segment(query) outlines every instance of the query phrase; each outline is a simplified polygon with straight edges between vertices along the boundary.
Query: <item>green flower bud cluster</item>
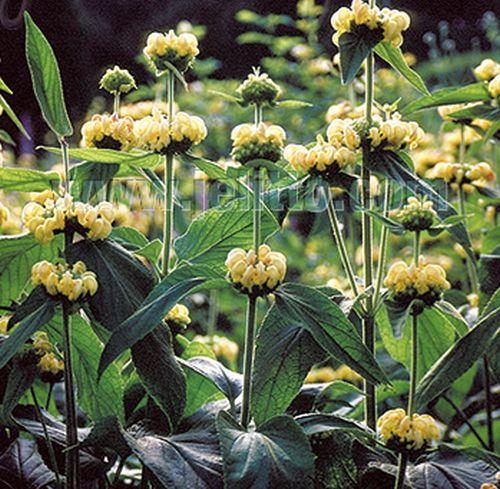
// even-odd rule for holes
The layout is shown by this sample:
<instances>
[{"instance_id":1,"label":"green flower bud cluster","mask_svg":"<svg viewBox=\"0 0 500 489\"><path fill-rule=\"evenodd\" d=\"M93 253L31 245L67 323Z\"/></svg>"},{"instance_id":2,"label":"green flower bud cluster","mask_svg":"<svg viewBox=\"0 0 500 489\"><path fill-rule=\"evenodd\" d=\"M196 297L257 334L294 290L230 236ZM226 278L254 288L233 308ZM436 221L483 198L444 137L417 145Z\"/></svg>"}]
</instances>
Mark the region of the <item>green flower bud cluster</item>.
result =
<instances>
[{"instance_id":1,"label":"green flower bud cluster","mask_svg":"<svg viewBox=\"0 0 500 489\"><path fill-rule=\"evenodd\" d=\"M107 70L103 76L100 81L100 88L104 89L110 93L126 93L130 92L134 88L136 88L136 84L134 79L128 70L122 69L117 66L113 68Z\"/></svg>"},{"instance_id":2,"label":"green flower bud cluster","mask_svg":"<svg viewBox=\"0 0 500 489\"><path fill-rule=\"evenodd\" d=\"M423 231L428 229L431 227L436 216L436 212L432 207L432 202L430 201L420 200L415 197L410 197L407 202L409 203L400 209L395 211L393 215L395 220L402 224L407 230L414 231Z\"/></svg>"},{"instance_id":3,"label":"green flower bud cluster","mask_svg":"<svg viewBox=\"0 0 500 489\"><path fill-rule=\"evenodd\" d=\"M265 73L261 73L257 68L254 73L250 74L244 82L237 88L237 93L242 99L244 105L250 105L251 104L261 106L265 105L274 106L281 93L281 88Z\"/></svg>"}]
</instances>

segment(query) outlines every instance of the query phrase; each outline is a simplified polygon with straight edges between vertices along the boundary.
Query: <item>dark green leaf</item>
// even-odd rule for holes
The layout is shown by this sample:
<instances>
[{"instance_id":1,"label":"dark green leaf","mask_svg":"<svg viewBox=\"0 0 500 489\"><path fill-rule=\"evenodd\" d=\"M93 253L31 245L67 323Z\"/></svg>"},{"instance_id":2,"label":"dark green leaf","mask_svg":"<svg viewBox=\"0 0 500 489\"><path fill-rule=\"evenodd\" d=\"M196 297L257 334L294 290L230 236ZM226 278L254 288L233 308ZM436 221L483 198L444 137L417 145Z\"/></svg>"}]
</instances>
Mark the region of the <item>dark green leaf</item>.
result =
<instances>
[{"instance_id":1,"label":"dark green leaf","mask_svg":"<svg viewBox=\"0 0 500 489\"><path fill-rule=\"evenodd\" d=\"M26 439L18 438L10 444L0 456L0 479L5 489L17 488L28 489L45 489L56 480L55 475L45 464L42 457L38 451L36 442Z\"/></svg>"},{"instance_id":2,"label":"dark green leaf","mask_svg":"<svg viewBox=\"0 0 500 489\"><path fill-rule=\"evenodd\" d=\"M367 26L359 26L350 32L342 34L339 39L340 63L341 78L343 84L350 83L356 76L362 64L375 46L383 39L383 35L382 31L378 29L374 30L370 30Z\"/></svg>"},{"instance_id":3,"label":"dark green leaf","mask_svg":"<svg viewBox=\"0 0 500 489\"><path fill-rule=\"evenodd\" d=\"M467 108L459 110L448 115L455 120L466 120L470 121L477 118L484 119L492 121L498 121L500 118L500 108L496 107L486 103L477 105Z\"/></svg>"},{"instance_id":4,"label":"dark green leaf","mask_svg":"<svg viewBox=\"0 0 500 489\"><path fill-rule=\"evenodd\" d=\"M9 335L7 339L0 344L0 368L3 368L20 349L28 339L33 334L48 323L55 313L56 303L48 298L32 312L24 317L17 325L14 331ZM15 324L15 315L10 320L11 324Z\"/></svg>"},{"instance_id":5,"label":"dark green leaf","mask_svg":"<svg viewBox=\"0 0 500 489\"><path fill-rule=\"evenodd\" d=\"M287 320L277 306L273 305L267 314L260 328L256 342L254 375L252 381L252 390L253 394L251 398L252 412L257 426L276 415L283 414L290 404L299 393L305 377L313 365L320 362L325 356L324 352L316 342L310 332L299 324Z\"/></svg>"},{"instance_id":6,"label":"dark green leaf","mask_svg":"<svg viewBox=\"0 0 500 489\"><path fill-rule=\"evenodd\" d=\"M216 433L203 429L194 429L177 435L165 437L152 434L135 438L128 433L124 433L124 438L133 452L152 473L163 487L171 489L222 489L222 462L219 449L219 445Z\"/></svg>"},{"instance_id":7,"label":"dark green leaf","mask_svg":"<svg viewBox=\"0 0 500 489\"><path fill-rule=\"evenodd\" d=\"M478 274L478 277L480 285L480 289L489 296L495 292L500 286L500 274L497 272L500 268L500 246L493 250L493 254L482 254L480 258Z\"/></svg>"},{"instance_id":8,"label":"dark green leaf","mask_svg":"<svg viewBox=\"0 0 500 489\"><path fill-rule=\"evenodd\" d=\"M26 30L26 55L33 85L34 91L44 118L49 127L60 137L69 136L73 134L73 129L67 113L59 69L54 53L48 41L41 31L34 22L27 11L24 15Z\"/></svg>"},{"instance_id":9,"label":"dark green leaf","mask_svg":"<svg viewBox=\"0 0 500 489\"><path fill-rule=\"evenodd\" d=\"M402 115L407 115L420 110L447 105L490 100L490 96L487 87L486 83L481 82L461 87L453 87L441 89L434 92L430 95L427 95L411 102L400 111Z\"/></svg>"},{"instance_id":10,"label":"dark green leaf","mask_svg":"<svg viewBox=\"0 0 500 489\"><path fill-rule=\"evenodd\" d=\"M287 321L307 330L321 347L329 354L344 362L368 380L376 384L387 382L387 378L373 356L363 343L355 327L347 318L339 307L325 295L310 287L292 283L287 283L276 289L276 305L280 313Z\"/></svg>"},{"instance_id":11,"label":"dark green leaf","mask_svg":"<svg viewBox=\"0 0 500 489\"><path fill-rule=\"evenodd\" d=\"M380 42L374 49L375 53L388 63L406 79L412 86L425 95L431 95L425 83L419 74L409 67L404 57L400 47L395 47L391 44L387 42Z\"/></svg>"},{"instance_id":12,"label":"dark green leaf","mask_svg":"<svg viewBox=\"0 0 500 489\"><path fill-rule=\"evenodd\" d=\"M10 135L4 130L0 130L0 141L10 145L12 146L16 146L16 144Z\"/></svg>"},{"instance_id":13,"label":"dark green leaf","mask_svg":"<svg viewBox=\"0 0 500 489\"><path fill-rule=\"evenodd\" d=\"M405 227L401 224L385 216L379 212L374 211L369 209L365 209L364 212L377 219L395 235L403 235L406 231Z\"/></svg>"},{"instance_id":14,"label":"dark green leaf","mask_svg":"<svg viewBox=\"0 0 500 489\"><path fill-rule=\"evenodd\" d=\"M99 365L99 374L101 375L109 365L127 349L131 347L138 341L142 339L156 328L161 322L170 309L178 302L194 289L205 282L206 278L193 278L179 283L173 286L166 286L162 283L155 287L134 314L133 314L115 329L104 349Z\"/></svg>"},{"instance_id":15,"label":"dark green leaf","mask_svg":"<svg viewBox=\"0 0 500 489\"><path fill-rule=\"evenodd\" d=\"M55 188L59 185L60 179L58 172L46 172L37 170L21 168L0 167L0 189L8 191L38 192L43 190Z\"/></svg>"},{"instance_id":16,"label":"dark green leaf","mask_svg":"<svg viewBox=\"0 0 500 489\"><path fill-rule=\"evenodd\" d=\"M32 266L36 263L42 260L46 260L50 261L57 258L62 247L62 236L57 237L47 245L42 245L30 234L22 234L24 235L6 236L0 237L0 305L8 306L12 301L18 300L21 294L29 284Z\"/></svg>"},{"instance_id":17,"label":"dark green leaf","mask_svg":"<svg viewBox=\"0 0 500 489\"><path fill-rule=\"evenodd\" d=\"M339 430L343 432L350 432L358 436L365 438L370 438L375 436L374 432L368 428L363 423L347 418L332 414L317 414L313 413L297 416L295 419L297 423L301 426L305 434L308 436Z\"/></svg>"},{"instance_id":18,"label":"dark green leaf","mask_svg":"<svg viewBox=\"0 0 500 489\"><path fill-rule=\"evenodd\" d=\"M438 396L452 384L457 379L470 368L485 351L498 335L498 326L500 318L500 308L497 308L486 315L464 336L457 341L450 349L443 354L430 370L429 369L417 386L415 401L416 405L422 407Z\"/></svg>"},{"instance_id":19,"label":"dark green leaf","mask_svg":"<svg viewBox=\"0 0 500 489\"><path fill-rule=\"evenodd\" d=\"M23 362L22 360L15 358L13 362L11 370L10 370L2 403L3 404L2 415L9 417L12 411L16 406L23 395L33 384L38 375L38 368L36 364Z\"/></svg>"},{"instance_id":20,"label":"dark green leaf","mask_svg":"<svg viewBox=\"0 0 500 489\"><path fill-rule=\"evenodd\" d=\"M258 431L247 431L229 415L222 410L218 415L217 423L224 463L224 480L226 489L268 489L272 488L289 489L296 488L299 480L301 489L313 488L314 460L307 438L297 423L290 416L278 416L271 419L259 427Z\"/></svg>"},{"instance_id":21,"label":"dark green leaf","mask_svg":"<svg viewBox=\"0 0 500 489\"><path fill-rule=\"evenodd\" d=\"M70 172L70 178L72 182L71 189L71 193L74 198L80 201L87 202L99 192L107 183L111 182L120 169L120 165L116 164L103 164L92 162L84 162L80 164L72 166Z\"/></svg>"}]
</instances>

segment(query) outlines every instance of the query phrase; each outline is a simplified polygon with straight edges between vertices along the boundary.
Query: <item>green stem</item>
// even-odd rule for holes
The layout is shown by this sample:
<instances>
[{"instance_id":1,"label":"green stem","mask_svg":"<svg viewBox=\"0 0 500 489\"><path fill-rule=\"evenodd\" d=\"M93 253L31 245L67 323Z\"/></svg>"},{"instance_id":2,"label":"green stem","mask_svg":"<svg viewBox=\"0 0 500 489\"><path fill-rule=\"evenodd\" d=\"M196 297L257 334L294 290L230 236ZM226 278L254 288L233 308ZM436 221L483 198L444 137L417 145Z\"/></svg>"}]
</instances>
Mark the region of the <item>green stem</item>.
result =
<instances>
[{"instance_id":1,"label":"green stem","mask_svg":"<svg viewBox=\"0 0 500 489\"><path fill-rule=\"evenodd\" d=\"M243 383L243 391L241 415L241 423L244 428L247 428L251 419L250 405L251 401L251 385L253 369L254 347L256 320L256 298L252 297L248 298L246 325L244 360Z\"/></svg>"},{"instance_id":2,"label":"green stem","mask_svg":"<svg viewBox=\"0 0 500 489\"><path fill-rule=\"evenodd\" d=\"M404 484L408 460L408 456L405 454L400 454L399 457L398 462L398 466L397 475L394 487L394 489L402 489L404 488Z\"/></svg>"},{"instance_id":3,"label":"green stem","mask_svg":"<svg viewBox=\"0 0 500 489\"><path fill-rule=\"evenodd\" d=\"M261 179L261 171L258 167L253 170L252 175L253 204L253 240L255 253L258 253L258 249L261 243L261 216L262 210L260 201L261 187L262 182Z\"/></svg>"},{"instance_id":4,"label":"green stem","mask_svg":"<svg viewBox=\"0 0 500 489\"><path fill-rule=\"evenodd\" d=\"M164 168L164 213L162 267L162 272L164 276L168 274L170 267L170 263L174 226L174 185L175 177L173 165L173 154L169 152L165 157ZM167 96L169 124L172 124L174 112L175 77L171 71L168 71L167 80Z\"/></svg>"},{"instance_id":5,"label":"green stem","mask_svg":"<svg viewBox=\"0 0 500 489\"><path fill-rule=\"evenodd\" d=\"M379 260L376 279L376 283L374 293L374 300L375 308L378 303L382 286L385 269L387 250L389 230L387 226L383 226L381 231ZM390 209L390 205L392 194L392 188L390 180L387 178L385 182L384 204L383 211L384 217L388 217Z\"/></svg>"},{"instance_id":6,"label":"green stem","mask_svg":"<svg viewBox=\"0 0 500 489\"><path fill-rule=\"evenodd\" d=\"M113 113L119 116L120 104L120 93L121 92L118 91L114 92L114 96Z\"/></svg>"},{"instance_id":7,"label":"green stem","mask_svg":"<svg viewBox=\"0 0 500 489\"><path fill-rule=\"evenodd\" d=\"M349 257L343 235L341 231L330 188L328 186L327 193L327 211L332 231L336 245L339 251L340 256L344 271L349 281L352 290L355 296L359 296L359 291L356 282L355 277Z\"/></svg>"},{"instance_id":8,"label":"green stem","mask_svg":"<svg viewBox=\"0 0 500 489\"><path fill-rule=\"evenodd\" d=\"M54 383L50 383L49 387L45 404L45 410L48 411L49 409L52 395Z\"/></svg>"},{"instance_id":9,"label":"green stem","mask_svg":"<svg viewBox=\"0 0 500 489\"><path fill-rule=\"evenodd\" d=\"M414 400L417 380L418 358L418 315L414 313L412 315L411 329L412 353L411 357L410 374L410 381L408 403L408 416L412 417L414 410Z\"/></svg>"},{"instance_id":10,"label":"green stem","mask_svg":"<svg viewBox=\"0 0 500 489\"><path fill-rule=\"evenodd\" d=\"M62 305L63 313L63 332L64 354L64 373L66 406L66 471L66 489L80 489L79 464L78 433L77 430L77 412L71 347L72 342L71 337L71 323L70 318L69 303L64 301Z\"/></svg>"},{"instance_id":11,"label":"green stem","mask_svg":"<svg viewBox=\"0 0 500 489\"><path fill-rule=\"evenodd\" d=\"M420 231L416 231L414 235L414 262L415 266L418 266L419 262L420 250Z\"/></svg>"},{"instance_id":12,"label":"green stem","mask_svg":"<svg viewBox=\"0 0 500 489\"><path fill-rule=\"evenodd\" d=\"M69 159L69 149L68 144L62 136L59 141L62 153L63 166L64 176L64 187L65 193L69 193L70 170Z\"/></svg>"},{"instance_id":13,"label":"green stem","mask_svg":"<svg viewBox=\"0 0 500 489\"><path fill-rule=\"evenodd\" d=\"M41 411L40 405L33 387L31 387L30 390L33 401L35 406L36 414L38 420L42 426L44 436L47 446L52 469L55 474L56 480L56 485L58 489L60 489L62 486L54 448L50 437L47 428L47 426Z\"/></svg>"},{"instance_id":14,"label":"green stem","mask_svg":"<svg viewBox=\"0 0 500 489\"><path fill-rule=\"evenodd\" d=\"M491 390L491 377L489 367L489 361L486 353L483 357L483 374L485 393L485 407L487 418L487 425L488 447L489 451L495 452L495 440L493 430L493 402Z\"/></svg>"},{"instance_id":15,"label":"green stem","mask_svg":"<svg viewBox=\"0 0 500 489\"><path fill-rule=\"evenodd\" d=\"M482 446L484 449L489 450L488 444L487 446L477 431L468 419L466 414L447 396L443 394L443 397L453 408L463 421L468 427L471 431L471 432Z\"/></svg>"}]
</instances>

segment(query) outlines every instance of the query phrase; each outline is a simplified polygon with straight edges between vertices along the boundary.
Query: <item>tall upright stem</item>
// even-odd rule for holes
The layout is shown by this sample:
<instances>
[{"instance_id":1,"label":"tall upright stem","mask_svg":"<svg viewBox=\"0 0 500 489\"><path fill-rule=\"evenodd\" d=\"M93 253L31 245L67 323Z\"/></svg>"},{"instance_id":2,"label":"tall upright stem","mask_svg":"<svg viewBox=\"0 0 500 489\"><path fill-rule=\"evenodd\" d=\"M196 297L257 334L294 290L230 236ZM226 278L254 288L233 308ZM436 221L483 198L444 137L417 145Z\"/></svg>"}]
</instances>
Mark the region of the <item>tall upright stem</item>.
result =
<instances>
[{"instance_id":1,"label":"tall upright stem","mask_svg":"<svg viewBox=\"0 0 500 489\"><path fill-rule=\"evenodd\" d=\"M63 166L64 176L64 187L65 193L69 193L70 170L69 159L69 151L68 144L62 136L59 141L62 153Z\"/></svg>"},{"instance_id":2,"label":"tall upright stem","mask_svg":"<svg viewBox=\"0 0 500 489\"><path fill-rule=\"evenodd\" d=\"M163 238L162 269L162 273L165 277L169 272L174 227L173 223L174 219L174 186L175 178L173 164L173 155L170 151L165 157L164 166L164 215ZM167 81L167 99L169 124L172 124L174 112L174 104L175 78L172 72L168 70Z\"/></svg>"},{"instance_id":3,"label":"tall upright stem","mask_svg":"<svg viewBox=\"0 0 500 489\"><path fill-rule=\"evenodd\" d=\"M256 298L252 297L249 297L247 306L246 329L245 340L243 380L243 392L241 414L241 423L244 428L248 427L251 419L250 402L251 404L251 386L253 369L254 349L256 318Z\"/></svg>"},{"instance_id":4,"label":"tall upright stem","mask_svg":"<svg viewBox=\"0 0 500 489\"><path fill-rule=\"evenodd\" d=\"M387 226L383 226L381 231L380 242L380 249L377 273L376 278L376 282L373 299L375 307L377 305L379 298L382 285L385 268L389 230ZM384 201L383 213L384 217L388 217L390 209L390 204L392 196L392 189L390 180L387 178L385 182Z\"/></svg>"},{"instance_id":5,"label":"tall upright stem","mask_svg":"<svg viewBox=\"0 0 500 489\"><path fill-rule=\"evenodd\" d=\"M65 393L66 409L66 457L65 461L66 471L66 489L80 489L79 464L78 433L77 430L77 412L71 346L72 342L71 337L71 325L70 318L69 303L64 301L62 305L63 313L64 368Z\"/></svg>"},{"instance_id":6,"label":"tall upright stem","mask_svg":"<svg viewBox=\"0 0 500 489\"><path fill-rule=\"evenodd\" d=\"M398 464L398 468L396 480L395 484L394 489L402 489L404 488L404 484L408 459L408 456L405 454L400 454L399 457Z\"/></svg>"},{"instance_id":7,"label":"tall upright stem","mask_svg":"<svg viewBox=\"0 0 500 489\"><path fill-rule=\"evenodd\" d=\"M118 91L114 92L114 96L113 113L119 116L120 104L120 93L121 92Z\"/></svg>"},{"instance_id":8,"label":"tall upright stem","mask_svg":"<svg viewBox=\"0 0 500 489\"><path fill-rule=\"evenodd\" d=\"M357 296L359 293L354 274L346 247L345 241L341 231L330 188L328 186L327 191L327 211L335 242L339 252L344 271L346 274L351 288L354 295Z\"/></svg>"},{"instance_id":9,"label":"tall upright stem","mask_svg":"<svg viewBox=\"0 0 500 489\"><path fill-rule=\"evenodd\" d=\"M364 286L366 290L372 286L373 280L372 227L372 217L367 213L363 211L362 218L362 238L364 270ZM361 204L364 209L369 209L371 204L370 185L370 172L368 169L368 160L370 152L370 144L365 139L362 143L362 155L361 178L362 187L361 192ZM373 297L369 296L366 300L366 316L363 320L363 341L371 353L375 356L375 325L373 311ZM373 78L374 62L374 56L372 51L367 58L365 93L365 110L367 123L371 124L372 120L374 77ZM365 380L364 382L365 404L365 418L366 424L375 431L377 414L376 405L376 390L375 385ZM374 4L374 0L369 3Z\"/></svg>"}]
</instances>

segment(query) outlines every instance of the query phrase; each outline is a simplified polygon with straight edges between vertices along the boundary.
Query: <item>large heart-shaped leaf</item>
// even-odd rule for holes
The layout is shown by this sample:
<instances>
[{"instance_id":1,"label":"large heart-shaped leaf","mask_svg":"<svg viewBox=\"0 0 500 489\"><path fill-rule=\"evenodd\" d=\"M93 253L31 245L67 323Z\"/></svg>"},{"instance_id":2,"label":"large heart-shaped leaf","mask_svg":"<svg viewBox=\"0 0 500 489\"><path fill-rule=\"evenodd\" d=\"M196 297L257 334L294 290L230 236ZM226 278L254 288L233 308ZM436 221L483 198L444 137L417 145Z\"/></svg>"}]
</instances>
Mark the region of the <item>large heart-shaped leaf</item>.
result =
<instances>
[{"instance_id":1,"label":"large heart-shaped leaf","mask_svg":"<svg viewBox=\"0 0 500 489\"><path fill-rule=\"evenodd\" d=\"M9 445L0 455L0 479L4 488L9 489L19 488L28 489L45 489L56 480L55 475L45 464L41 456L37 450L37 446L36 442L26 439L18 438Z\"/></svg>"},{"instance_id":2,"label":"large heart-shaped leaf","mask_svg":"<svg viewBox=\"0 0 500 489\"><path fill-rule=\"evenodd\" d=\"M211 208L192 221L186 233L175 240L174 247L178 258L194 264L203 264L213 266L222 269L225 260L229 251L236 247L249 248L253 243L253 214L247 198L241 198L232 201L224 206ZM277 221L267 208L264 208L261 222L263 239L279 229Z\"/></svg>"},{"instance_id":3,"label":"large heart-shaped leaf","mask_svg":"<svg viewBox=\"0 0 500 489\"><path fill-rule=\"evenodd\" d=\"M133 452L150 471L163 487L171 489L222 489L223 485L222 476L222 463L217 436L214 430L200 429L193 429L183 433L165 437L153 434L144 436L135 437L128 433L124 433L125 440Z\"/></svg>"},{"instance_id":4,"label":"large heart-shaped leaf","mask_svg":"<svg viewBox=\"0 0 500 489\"><path fill-rule=\"evenodd\" d=\"M425 95L431 95L424 81L418 73L409 67L404 57L400 47L394 47L390 42L380 42L374 49L375 53L388 63L406 79L412 86Z\"/></svg>"},{"instance_id":5,"label":"large heart-shaped leaf","mask_svg":"<svg viewBox=\"0 0 500 489\"><path fill-rule=\"evenodd\" d=\"M42 245L30 234L22 234L24 235L6 236L0 237L0 305L8 305L13 301L18 300L21 294L29 284L32 266L36 263L42 260L46 260L51 261L58 256L62 246L62 236L57 237L47 245Z\"/></svg>"},{"instance_id":6,"label":"large heart-shaped leaf","mask_svg":"<svg viewBox=\"0 0 500 489\"><path fill-rule=\"evenodd\" d=\"M437 90L431 94L420 98L411 102L400 111L404 116L420 110L436 107L444 105L483 101L491 100L487 87L487 83L482 82L460 87L453 87Z\"/></svg>"},{"instance_id":7,"label":"large heart-shaped leaf","mask_svg":"<svg viewBox=\"0 0 500 489\"><path fill-rule=\"evenodd\" d=\"M490 311L486 311L476 325L464 336L459 339L449 350L445 352L427 373L422 378L417 387L415 399L416 405L421 407L434 399L447 389L450 385L470 368L487 350L490 345L493 341L498 341L499 336L498 331L498 326L500 318L500 307Z\"/></svg>"},{"instance_id":8,"label":"large heart-shaped leaf","mask_svg":"<svg viewBox=\"0 0 500 489\"><path fill-rule=\"evenodd\" d=\"M254 373L252 381L251 411L258 426L275 415L283 414L290 404L296 397L300 391L304 380L311 367L322 360L326 355L322 348L318 345L311 333L300 324L289 321L282 314L276 305L272 305L261 326L256 340L255 363Z\"/></svg>"},{"instance_id":9,"label":"large heart-shaped leaf","mask_svg":"<svg viewBox=\"0 0 500 489\"><path fill-rule=\"evenodd\" d=\"M16 168L2 167L0 170L0 189L8 191L39 192L48 189L57 188L60 181L60 175L56 172L47 172L38 170L22 168Z\"/></svg>"},{"instance_id":10,"label":"large heart-shaped leaf","mask_svg":"<svg viewBox=\"0 0 500 489\"><path fill-rule=\"evenodd\" d=\"M368 380L376 384L387 382L387 378L375 359L363 343L355 327L347 318L339 306L328 297L316 289L298 284L292 283L286 283L276 290L276 305L281 316L289 322L300 326L308 331L314 338L318 345L328 353L348 365Z\"/></svg>"},{"instance_id":11,"label":"large heart-shaped leaf","mask_svg":"<svg viewBox=\"0 0 500 489\"><path fill-rule=\"evenodd\" d=\"M54 53L49 43L44 35L34 22L28 12L24 13L26 32L26 55L35 94L41 109L43 117L50 128L54 132L60 137L69 136L73 134L73 129L67 113L59 69Z\"/></svg>"},{"instance_id":12,"label":"large heart-shaped leaf","mask_svg":"<svg viewBox=\"0 0 500 489\"><path fill-rule=\"evenodd\" d=\"M313 487L314 459L307 438L297 423L290 416L277 416L267 421L256 430L247 431L227 413L223 411L218 416L217 423L224 463L224 480L226 489L266 489L275 488L289 489L296 488L299 480L300 487L305 489Z\"/></svg>"},{"instance_id":13,"label":"large heart-shaped leaf","mask_svg":"<svg viewBox=\"0 0 500 489\"><path fill-rule=\"evenodd\" d=\"M339 39L340 63L341 78L343 84L350 83L356 76L362 64L372 50L383 38L383 32L379 29L372 30L364 26L357 26L349 32L342 34Z\"/></svg>"}]
</instances>

